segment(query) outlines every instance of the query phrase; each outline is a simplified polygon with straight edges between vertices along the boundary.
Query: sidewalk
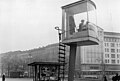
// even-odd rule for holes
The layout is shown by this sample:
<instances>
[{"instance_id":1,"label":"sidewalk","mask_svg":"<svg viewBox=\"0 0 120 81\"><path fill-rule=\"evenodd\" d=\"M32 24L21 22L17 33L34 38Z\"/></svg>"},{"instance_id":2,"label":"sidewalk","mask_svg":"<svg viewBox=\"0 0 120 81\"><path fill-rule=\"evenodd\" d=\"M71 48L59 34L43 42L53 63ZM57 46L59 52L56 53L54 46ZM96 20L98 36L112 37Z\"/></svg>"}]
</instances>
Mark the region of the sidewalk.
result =
<instances>
[{"instance_id":1,"label":"sidewalk","mask_svg":"<svg viewBox=\"0 0 120 81\"><path fill-rule=\"evenodd\" d=\"M6 78L5 81L33 81L33 79L27 78ZM2 81L2 78L0 78L0 81Z\"/></svg>"}]
</instances>

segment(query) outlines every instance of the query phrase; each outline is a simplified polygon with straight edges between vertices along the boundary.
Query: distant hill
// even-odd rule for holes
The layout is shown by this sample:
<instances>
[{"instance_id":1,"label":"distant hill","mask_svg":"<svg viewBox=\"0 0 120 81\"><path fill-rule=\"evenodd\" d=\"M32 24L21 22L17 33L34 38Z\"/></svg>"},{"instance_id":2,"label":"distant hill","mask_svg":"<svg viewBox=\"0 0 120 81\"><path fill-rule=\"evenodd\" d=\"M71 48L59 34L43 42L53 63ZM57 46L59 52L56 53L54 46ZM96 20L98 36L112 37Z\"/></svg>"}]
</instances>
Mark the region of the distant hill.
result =
<instances>
[{"instance_id":1,"label":"distant hill","mask_svg":"<svg viewBox=\"0 0 120 81\"><path fill-rule=\"evenodd\" d=\"M28 59L29 58L31 58L32 61L57 61L58 59L58 51L59 51L58 47L58 43L54 43L56 44L51 44L44 47L41 47L28 50L22 51L13 51L5 53L1 53L0 56L1 57L11 56L11 57L16 55L20 57ZM67 46L67 53L66 51L68 57L69 48Z\"/></svg>"},{"instance_id":2,"label":"distant hill","mask_svg":"<svg viewBox=\"0 0 120 81\"><path fill-rule=\"evenodd\" d=\"M58 56L59 48L58 48L59 46L58 45L60 44L56 43L55 44L51 44L44 47L41 47L28 50L22 51L13 51L5 53L0 54L0 68L1 72L7 73L6 74L8 77L9 75L9 73L15 71L13 72L17 72L21 71L24 72L28 71L28 65L26 65L32 62L38 62L45 61L43 62L47 61L54 62L58 62ZM66 47L66 61L68 64L69 49L69 47Z\"/></svg>"}]
</instances>

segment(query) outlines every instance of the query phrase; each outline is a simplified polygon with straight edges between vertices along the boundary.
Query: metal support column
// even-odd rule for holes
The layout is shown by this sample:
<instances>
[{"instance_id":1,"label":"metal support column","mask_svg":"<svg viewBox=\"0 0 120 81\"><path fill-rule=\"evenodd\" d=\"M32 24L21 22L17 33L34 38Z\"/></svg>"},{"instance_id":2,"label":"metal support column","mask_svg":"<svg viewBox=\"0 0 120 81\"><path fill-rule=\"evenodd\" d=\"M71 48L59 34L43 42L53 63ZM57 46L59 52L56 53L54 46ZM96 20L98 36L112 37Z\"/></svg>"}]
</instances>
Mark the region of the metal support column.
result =
<instances>
[{"instance_id":1,"label":"metal support column","mask_svg":"<svg viewBox=\"0 0 120 81\"><path fill-rule=\"evenodd\" d=\"M76 44L72 44L70 45L70 49L69 62L69 66L68 77L68 81L74 81L74 79L75 67L76 55L76 51L77 45Z\"/></svg>"}]
</instances>

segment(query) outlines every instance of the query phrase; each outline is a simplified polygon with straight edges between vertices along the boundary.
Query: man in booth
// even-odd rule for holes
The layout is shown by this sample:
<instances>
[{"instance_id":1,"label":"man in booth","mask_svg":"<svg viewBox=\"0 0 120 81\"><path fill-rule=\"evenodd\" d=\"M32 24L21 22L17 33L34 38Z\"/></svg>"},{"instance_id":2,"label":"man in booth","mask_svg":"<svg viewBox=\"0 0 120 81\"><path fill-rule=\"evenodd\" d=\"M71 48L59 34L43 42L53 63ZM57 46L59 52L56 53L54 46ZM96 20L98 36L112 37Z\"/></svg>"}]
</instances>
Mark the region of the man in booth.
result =
<instances>
[{"instance_id":1,"label":"man in booth","mask_svg":"<svg viewBox=\"0 0 120 81\"><path fill-rule=\"evenodd\" d=\"M84 20L81 20L81 24L80 22L78 32L82 31L82 30L84 26Z\"/></svg>"}]
</instances>

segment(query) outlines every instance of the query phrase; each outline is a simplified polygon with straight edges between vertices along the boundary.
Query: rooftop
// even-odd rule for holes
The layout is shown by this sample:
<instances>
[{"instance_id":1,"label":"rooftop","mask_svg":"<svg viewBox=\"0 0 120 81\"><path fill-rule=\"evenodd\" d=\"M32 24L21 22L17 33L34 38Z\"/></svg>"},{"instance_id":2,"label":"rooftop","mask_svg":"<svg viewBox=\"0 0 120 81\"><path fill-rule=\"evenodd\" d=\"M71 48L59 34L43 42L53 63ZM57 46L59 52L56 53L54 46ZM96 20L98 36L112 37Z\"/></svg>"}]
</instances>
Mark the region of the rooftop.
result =
<instances>
[{"instance_id":1,"label":"rooftop","mask_svg":"<svg viewBox=\"0 0 120 81\"><path fill-rule=\"evenodd\" d=\"M64 9L75 6L76 5L87 2L92 3L90 4L94 5L95 9L96 7L96 6L94 2L90 0L81 0L76 2L63 6L62 5L62 9Z\"/></svg>"},{"instance_id":2,"label":"rooftop","mask_svg":"<svg viewBox=\"0 0 120 81\"><path fill-rule=\"evenodd\" d=\"M33 66L37 65L50 66L59 66L64 64L64 63L52 62L34 62L27 65L29 66Z\"/></svg>"},{"instance_id":3,"label":"rooftop","mask_svg":"<svg viewBox=\"0 0 120 81\"><path fill-rule=\"evenodd\" d=\"M114 32L104 32L104 35L113 35L120 36L120 33Z\"/></svg>"}]
</instances>

